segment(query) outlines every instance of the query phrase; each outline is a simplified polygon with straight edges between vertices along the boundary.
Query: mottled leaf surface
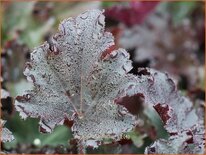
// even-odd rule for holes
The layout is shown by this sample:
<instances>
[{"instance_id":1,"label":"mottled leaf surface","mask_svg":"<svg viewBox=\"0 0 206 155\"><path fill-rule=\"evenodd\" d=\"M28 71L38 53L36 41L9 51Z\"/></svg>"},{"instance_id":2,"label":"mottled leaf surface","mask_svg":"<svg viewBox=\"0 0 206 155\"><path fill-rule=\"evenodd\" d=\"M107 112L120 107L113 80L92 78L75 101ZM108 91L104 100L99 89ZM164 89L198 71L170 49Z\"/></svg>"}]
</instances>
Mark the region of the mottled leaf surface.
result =
<instances>
[{"instance_id":1,"label":"mottled leaf surface","mask_svg":"<svg viewBox=\"0 0 206 155\"><path fill-rule=\"evenodd\" d=\"M153 153L166 154L164 153L174 154L179 153L183 153L182 147L183 149L186 145L186 140L187 140L191 137L189 137L184 133L185 134L173 136L168 139L170 140L163 140L165 139L158 140L149 148L146 149L145 153L149 154Z\"/></svg>"},{"instance_id":2,"label":"mottled leaf surface","mask_svg":"<svg viewBox=\"0 0 206 155\"><path fill-rule=\"evenodd\" d=\"M161 139L156 142L151 146L146 149L146 153L188 153L203 152L205 143L204 134L205 133L204 126L203 113L198 117L197 112L192 103L188 98L182 96L177 90L175 85L173 81L167 74L158 72L154 70L148 69L140 69L138 73L142 74L140 78L144 79L140 85L134 85L136 84L131 85L129 89L122 93L127 93L127 95L137 94L143 94L144 98L146 104L152 104L154 108L160 116L162 120L165 125L165 129L170 133L171 137L167 140Z\"/></svg>"},{"instance_id":3,"label":"mottled leaf surface","mask_svg":"<svg viewBox=\"0 0 206 155\"><path fill-rule=\"evenodd\" d=\"M74 120L74 124L72 128L75 137L84 140L93 139L100 140L107 137L115 139L120 139L123 133L132 129L136 122L133 116L131 116L123 106L114 103L114 99L118 96L118 92L127 86L127 81L131 80L133 76L125 74L131 69L131 62L128 54L125 50L121 49L114 51L103 59L101 56L103 52L113 44L113 38L111 34L104 31L104 17L101 11L93 10L84 13L76 17L65 20L60 24L59 31L53 38L51 42L45 43L41 46L35 49L31 54L31 61L28 63L24 72L28 79L34 83L33 90L26 91L24 95L17 97L15 105L17 110L23 118L29 117L39 117L42 130L46 132L51 132L56 125L63 124L65 119Z\"/></svg>"}]
</instances>

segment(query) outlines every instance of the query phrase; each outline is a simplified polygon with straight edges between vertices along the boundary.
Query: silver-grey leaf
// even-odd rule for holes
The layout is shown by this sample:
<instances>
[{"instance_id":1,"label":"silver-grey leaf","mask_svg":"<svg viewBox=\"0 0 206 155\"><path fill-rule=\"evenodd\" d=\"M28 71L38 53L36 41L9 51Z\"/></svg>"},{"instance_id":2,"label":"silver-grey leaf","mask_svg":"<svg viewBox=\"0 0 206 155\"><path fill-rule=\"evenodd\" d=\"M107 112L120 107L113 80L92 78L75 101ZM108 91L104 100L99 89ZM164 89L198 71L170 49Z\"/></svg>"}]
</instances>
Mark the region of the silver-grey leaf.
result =
<instances>
[{"instance_id":1,"label":"silver-grey leaf","mask_svg":"<svg viewBox=\"0 0 206 155\"><path fill-rule=\"evenodd\" d=\"M36 48L31 54L31 61L27 65L24 73L30 81L34 83L33 90L26 91L24 95L16 98L15 106L17 110L23 118L30 117L40 118L40 125L43 132L51 132L56 125L63 124L65 119L73 120L74 124L72 128L74 132L74 136L82 140L94 139L99 140L107 137L118 140L122 137L123 133L131 130L136 125L136 121L135 117L129 114L123 106L115 104L114 101L118 96L118 92L124 89L128 86L127 81L129 81L135 76L127 74L131 69L131 62L129 59L129 55L125 50L121 49L116 50L102 58L103 52L114 44L112 33L104 32L105 21L101 11L96 10L92 10L81 14L75 18L70 18L62 22L59 27L59 33L53 36L52 41L44 43L42 46Z\"/></svg>"}]
</instances>

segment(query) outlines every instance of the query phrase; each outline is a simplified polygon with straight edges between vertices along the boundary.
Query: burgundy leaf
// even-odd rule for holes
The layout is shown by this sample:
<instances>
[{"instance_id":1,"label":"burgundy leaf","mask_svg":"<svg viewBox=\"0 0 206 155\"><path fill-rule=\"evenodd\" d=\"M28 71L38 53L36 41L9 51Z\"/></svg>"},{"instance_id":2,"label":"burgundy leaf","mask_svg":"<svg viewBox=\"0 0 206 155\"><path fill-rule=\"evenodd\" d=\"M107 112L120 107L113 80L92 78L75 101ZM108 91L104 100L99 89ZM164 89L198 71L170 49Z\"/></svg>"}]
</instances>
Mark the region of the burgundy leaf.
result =
<instances>
[{"instance_id":1,"label":"burgundy leaf","mask_svg":"<svg viewBox=\"0 0 206 155\"><path fill-rule=\"evenodd\" d=\"M106 9L105 14L106 17L109 18L119 21L122 23L123 23L128 26L132 26L136 24L139 24L144 21L144 20L149 13L154 10L154 9L159 2L157 1L133 1L135 2L131 2L128 4L122 5L124 4L116 5L114 6Z\"/></svg>"}]
</instances>

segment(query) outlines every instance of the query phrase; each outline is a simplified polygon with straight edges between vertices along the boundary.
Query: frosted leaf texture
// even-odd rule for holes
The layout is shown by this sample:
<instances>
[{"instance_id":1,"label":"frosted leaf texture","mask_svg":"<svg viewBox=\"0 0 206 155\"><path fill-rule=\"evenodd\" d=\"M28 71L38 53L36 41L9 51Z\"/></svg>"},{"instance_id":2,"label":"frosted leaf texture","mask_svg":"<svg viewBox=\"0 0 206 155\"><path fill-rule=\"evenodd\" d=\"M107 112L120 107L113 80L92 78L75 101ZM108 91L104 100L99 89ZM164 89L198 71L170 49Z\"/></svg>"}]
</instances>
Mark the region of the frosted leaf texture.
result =
<instances>
[{"instance_id":1,"label":"frosted leaf texture","mask_svg":"<svg viewBox=\"0 0 206 155\"><path fill-rule=\"evenodd\" d=\"M172 154L183 153L184 150L182 150L186 145L186 141L190 138L185 132L184 134L176 136L173 136L168 139L170 140L163 140L165 139L158 140L152 145L150 149L147 148L145 152L147 154L153 153L166 154L164 153Z\"/></svg>"},{"instance_id":2,"label":"frosted leaf texture","mask_svg":"<svg viewBox=\"0 0 206 155\"><path fill-rule=\"evenodd\" d=\"M137 80L141 82L137 82L130 85L129 89L122 93L124 97L125 93L129 96L136 94L142 94L144 97L146 105L147 104L152 104L156 110L159 114L165 124L165 128L167 129L169 133L174 133L189 129L194 126L196 125L198 118L195 112L195 109L193 109L191 101L185 97L181 96L179 92L178 92L174 82L173 81L166 73L162 73L152 69L142 69L138 70L141 72L145 72L146 75L142 74L139 78L142 80Z\"/></svg>"},{"instance_id":3,"label":"frosted leaf texture","mask_svg":"<svg viewBox=\"0 0 206 155\"><path fill-rule=\"evenodd\" d=\"M204 134L202 135L198 135L200 138L200 136L203 138L199 139L196 138L198 137L194 137L188 133L184 132L181 134L176 135L169 137L169 139L168 140L162 139L158 140L153 144L149 147L146 148L145 153L146 154L166 154L164 153L173 154L187 153L192 154L204 154L204 145L203 140ZM196 141L198 140L198 142Z\"/></svg>"},{"instance_id":4,"label":"frosted leaf texture","mask_svg":"<svg viewBox=\"0 0 206 155\"><path fill-rule=\"evenodd\" d=\"M120 50L114 51L109 55L108 55L95 66L91 74L88 78L89 82L87 83L87 87L89 91L88 93L92 99L89 103L94 102L85 113L85 117L75 122L72 128L73 129L75 138L84 139L91 139L100 140L103 138L112 138L117 140L121 139L122 133L126 132L132 129L135 124L135 119L132 115L128 114L127 110L123 107L119 105L113 103L113 100L118 97L118 92L126 88L127 84L131 79L133 75L126 74L131 68L131 62L128 60L129 56L127 52L122 49L118 49Z\"/></svg>"},{"instance_id":5,"label":"frosted leaf texture","mask_svg":"<svg viewBox=\"0 0 206 155\"><path fill-rule=\"evenodd\" d=\"M6 128L2 128L1 133L1 141L4 142L9 142L13 140L14 140L14 136L12 135L11 131L10 131ZM4 126L5 122L6 121L1 120L1 126Z\"/></svg>"},{"instance_id":6,"label":"frosted leaf texture","mask_svg":"<svg viewBox=\"0 0 206 155\"><path fill-rule=\"evenodd\" d=\"M103 138L112 138L116 140L120 139L123 133L131 130L136 123L135 117L129 114L123 106L115 104L114 100L117 96L119 91L125 87L125 82L130 80L131 76L126 74L132 68L128 53L122 49L117 50L102 58L102 53L107 49L114 44L112 35L104 31L105 22L101 11L93 10L84 13L74 18L70 18L62 22L59 27L59 32L53 37L52 41L44 43L42 46L36 48L31 54L31 61L26 66L24 73L30 81L34 83L33 90L26 91L24 95L16 98L15 106L17 110L23 118L31 117L40 118L41 131L47 132L51 132L56 125L63 124L65 119L73 120L74 122L72 129L74 132L74 137L83 140L93 139L100 140Z\"/></svg>"},{"instance_id":7,"label":"frosted leaf texture","mask_svg":"<svg viewBox=\"0 0 206 155\"><path fill-rule=\"evenodd\" d=\"M144 69L139 70L141 82L135 84L135 83L131 84L129 88L120 94L131 96L135 94L142 94L144 98L146 104L152 104L154 108L160 116L165 125L165 129L171 134L169 140L161 139L157 141L151 146L146 148L146 153L190 153L203 152L205 143L204 134L205 133L204 126L204 121L202 115L198 117L197 112L193 105L191 101L185 97L181 96L181 95L177 90L175 85L172 79L167 76L169 75L150 69Z\"/></svg>"}]
</instances>

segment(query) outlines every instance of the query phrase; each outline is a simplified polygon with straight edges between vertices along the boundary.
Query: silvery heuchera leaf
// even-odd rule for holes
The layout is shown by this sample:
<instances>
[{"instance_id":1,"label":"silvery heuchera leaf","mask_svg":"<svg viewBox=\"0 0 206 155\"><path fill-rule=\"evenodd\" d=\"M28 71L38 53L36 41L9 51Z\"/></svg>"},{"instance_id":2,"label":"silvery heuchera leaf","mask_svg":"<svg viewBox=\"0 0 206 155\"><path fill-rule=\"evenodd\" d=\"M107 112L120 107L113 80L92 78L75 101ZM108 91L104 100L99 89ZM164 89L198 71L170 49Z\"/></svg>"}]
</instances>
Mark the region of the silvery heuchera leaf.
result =
<instances>
[{"instance_id":1,"label":"silvery heuchera leaf","mask_svg":"<svg viewBox=\"0 0 206 155\"><path fill-rule=\"evenodd\" d=\"M162 139L160 139L155 142L150 146L145 149L145 154L157 154L168 153L177 154L181 153L198 154L204 154L205 145L204 142L204 126L199 129L197 128L195 129L202 133L198 133L196 132L194 136L193 134L195 133L184 132L180 134L171 136L168 140Z\"/></svg>"},{"instance_id":2,"label":"silvery heuchera leaf","mask_svg":"<svg viewBox=\"0 0 206 155\"><path fill-rule=\"evenodd\" d=\"M74 124L72 128L75 138L86 140L91 139L100 140L104 138L120 139L122 134L132 129L136 122L133 116L129 114L124 107L113 103L119 91L125 87L125 83L134 76L125 74L131 69L131 62L128 54L125 50L121 49L115 51L111 54L102 59L101 54L113 44L113 38L111 34L104 31L104 17L101 11L93 10L84 13L75 18L70 18L61 22L59 29L59 33L54 36L52 41L48 42L37 48L31 54L31 62L28 63L24 72L28 79L34 83L34 88L25 92L24 96L17 96L15 104L17 110L23 118L32 117L39 117L41 129L47 132L51 132L56 125L63 124L65 119L74 120Z\"/></svg>"},{"instance_id":3,"label":"silvery heuchera leaf","mask_svg":"<svg viewBox=\"0 0 206 155\"><path fill-rule=\"evenodd\" d=\"M204 126L204 113L198 117L196 113L197 112L193 105L191 101L185 97L181 96L181 95L177 90L173 81L167 74L161 73L154 70L148 69L140 69L139 71L143 80L139 85L132 84L129 89L122 93L124 97L126 95L130 96L134 94L142 94L144 98L146 104L152 104L154 108L160 116L165 125L165 129L170 133L171 137L167 140L160 139L151 146L146 149L146 153L166 153L171 152L180 153L203 152L205 143L204 134L205 133ZM173 148L174 147L178 150L174 150ZM171 148L174 151L170 151ZM175 144L177 146L172 146Z\"/></svg>"},{"instance_id":4,"label":"silvery heuchera leaf","mask_svg":"<svg viewBox=\"0 0 206 155\"><path fill-rule=\"evenodd\" d=\"M172 154L183 153L184 149L183 151L182 148L186 147L186 141L189 140L190 137L185 133L181 135L172 136L168 139L170 140L161 139L156 141L150 148L146 148L145 153L148 154L154 153L163 154L167 153Z\"/></svg>"},{"instance_id":5,"label":"silvery heuchera leaf","mask_svg":"<svg viewBox=\"0 0 206 155\"><path fill-rule=\"evenodd\" d=\"M2 128L1 133L1 141L4 142L9 142L13 140L14 140L14 138L11 132L12 131L10 131L6 128ZM1 127L2 125L3 127L6 122L2 120L0 120L1 122Z\"/></svg>"},{"instance_id":6,"label":"silvery heuchera leaf","mask_svg":"<svg viewBox=\"0 0 206 155\"><path fill-rule=\"evenodd\" d=\"M144 98L146 104L152 104L157 112L158 112L163 121L168 132L172 133L176 133L185 130L189 129L195 125L198 118L196 114L194 109L192 109L192 102L191 102L185 97L181 96L179 92L177 90L175 84L172 79L167 75L169 74L162 73L155 70L146 68L147 69L141 69L140 67L139 72L143 75L140 75L138 81L130 82L130 85L127 90L125 90L118 95L121 97L127 95L127 96L131 96L135 94L141 94Z\"/></svg>"}]
</instances>

